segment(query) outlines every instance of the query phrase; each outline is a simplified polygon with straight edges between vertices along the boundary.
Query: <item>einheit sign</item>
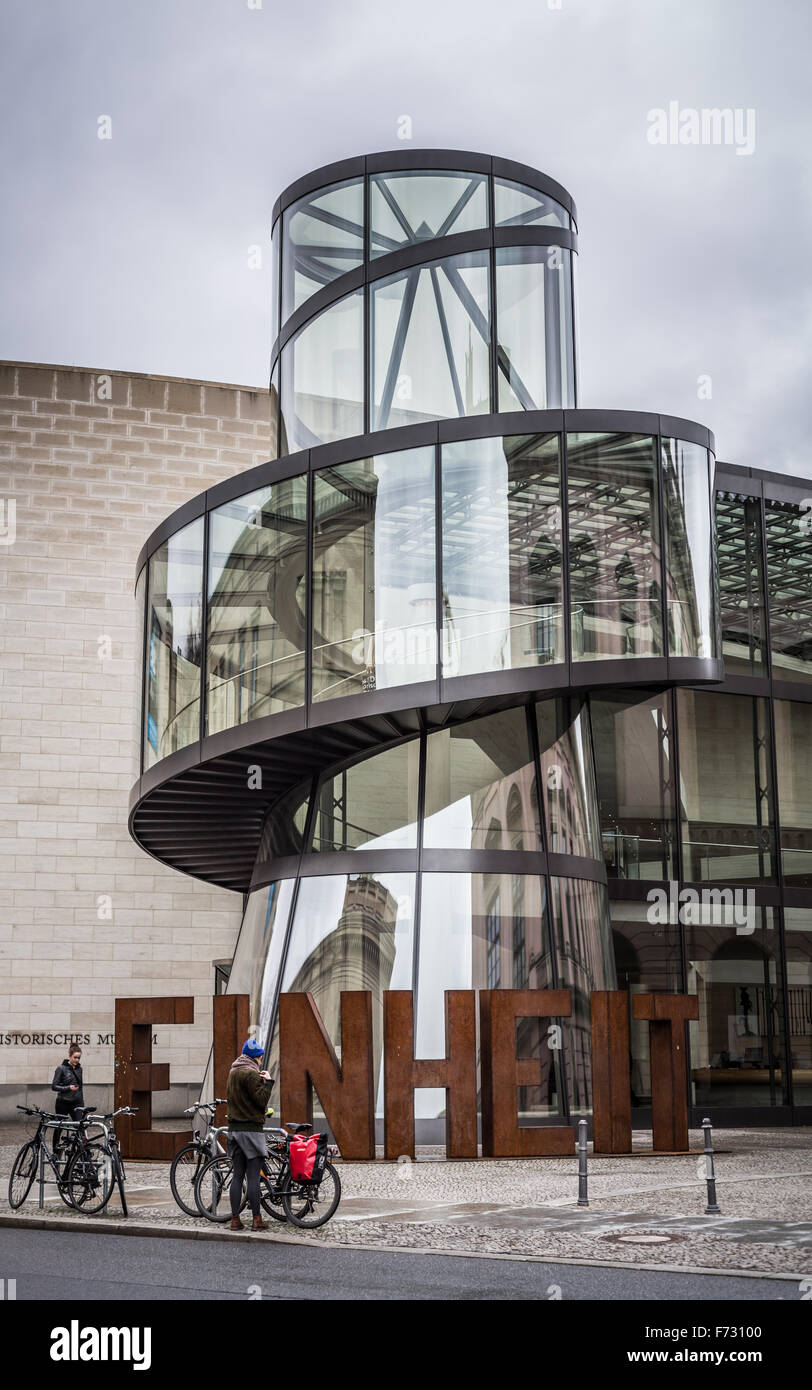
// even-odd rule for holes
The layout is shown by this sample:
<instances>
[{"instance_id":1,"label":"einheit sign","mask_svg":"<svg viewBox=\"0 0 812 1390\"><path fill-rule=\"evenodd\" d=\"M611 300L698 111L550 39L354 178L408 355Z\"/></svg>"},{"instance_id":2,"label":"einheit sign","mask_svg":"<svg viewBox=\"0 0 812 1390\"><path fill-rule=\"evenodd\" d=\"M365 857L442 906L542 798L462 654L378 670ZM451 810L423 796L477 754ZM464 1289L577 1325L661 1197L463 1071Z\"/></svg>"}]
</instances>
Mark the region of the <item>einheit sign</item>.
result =
<instances>
[{"instance_id":1,"label":"einheit sign","mask_svg":"<svg viewBox=\"0 0 812 1390\"><path fill-rule=\"evenodd\" d=\"M387 1158L415 1155L414 1091L425 1086L445 1090L446 1149L449 1158L477 1158L477 1093L481 1093L483 1157L526 1157L572 1153L576 1139L571 1125L519 1125L517 1088L542 1084L545 1059L518 1056L516 1022L520 1019L568 1019L571 1015L571 990L479 990L479 1066L477 1062L477 991L445 991L445 1057L416 1059L412 992L388 991L383 994L384 1151ZM282 1116L312 1122L315 1093L345 1159L375 1159L375 1077L372 992L342 991L340 1061L310 993L281 994L279 1002L279 1088ZM123 1133L131 1156L169 1157L183 1137L150 1131L150 1092L169 1087L168 1067L151 1063L150 1022L192 1022L192 999L117 1000L116 1105L140 1105L138 1122ZM690 995L655 993L631 996L632 1018L649 1022L653 1143L655 1151L688 1150L686 1022L698 1018L698 998ZM629 994L621 991L596 991L591 994L591 1041L594 1150L600 1153L626 1153L631 1151L630 1044ZM248 1032L249 996L235 995L214 998L214 1092L223 1095L228 1068ZM554 1025L548 1032L549 1047L559 1046L560 1026Z\"/></svg>"}]
</instances>

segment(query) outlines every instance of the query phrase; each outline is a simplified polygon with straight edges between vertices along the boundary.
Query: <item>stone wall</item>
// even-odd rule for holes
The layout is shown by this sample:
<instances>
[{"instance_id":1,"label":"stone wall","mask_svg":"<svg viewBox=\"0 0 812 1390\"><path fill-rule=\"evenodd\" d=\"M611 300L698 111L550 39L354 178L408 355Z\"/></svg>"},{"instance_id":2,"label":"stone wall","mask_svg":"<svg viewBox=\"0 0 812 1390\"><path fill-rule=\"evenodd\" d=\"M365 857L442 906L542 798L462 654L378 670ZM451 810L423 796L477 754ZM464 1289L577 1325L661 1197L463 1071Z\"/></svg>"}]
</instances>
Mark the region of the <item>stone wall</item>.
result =
<instances>
[{"instance_id":1,"label":"stone wall","mask_svg":"<svg viewBox=\"0 0 812 1390\"><path fill-rule=\"evenodd\" d=\"M215 960L230 960L243 906L240 896L211 888L161 866L132 843L127 830L128 794L134 778L136 702L134 564L147 534L173 509L208 486L275 455L269 432L267 391L133 374L0 362L0 736L0 1115L26 1097L41 1100L65 1051L62 1034L82 1034L87 1100L100 1104L111 1095L113 999L116 995L194 994L196 1025L172 1028L156 1026L155 1060L171 1061L174 1090L155 1110L173 1114L200 1083L208 1055Z\"/></svg>"}]
</instances>

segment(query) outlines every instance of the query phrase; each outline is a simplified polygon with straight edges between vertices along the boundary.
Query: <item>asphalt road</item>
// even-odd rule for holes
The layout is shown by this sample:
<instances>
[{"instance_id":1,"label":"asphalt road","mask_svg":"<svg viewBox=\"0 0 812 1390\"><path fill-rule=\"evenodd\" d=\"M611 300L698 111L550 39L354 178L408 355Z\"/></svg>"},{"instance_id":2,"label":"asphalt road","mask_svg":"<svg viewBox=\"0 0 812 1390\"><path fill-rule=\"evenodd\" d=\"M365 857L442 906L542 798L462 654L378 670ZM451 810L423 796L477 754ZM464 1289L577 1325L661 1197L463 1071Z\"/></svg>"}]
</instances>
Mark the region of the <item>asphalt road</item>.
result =
<instances>
[{"instance_id":1,"label":"asphalt road","mask_svg":"<svg viewBox=\"0 0 812 1390\"><path fill-rule=\"evenodd\" d=\"M799 1300L797 1284L792 1281L598 1267L348 1249L318 1248L274 1243L250 1244L60 1232L0 1227L0 1278L16 1280L16 1300L183 1300L385 1300L628 1300Z\"/></svg>"}]
</instances>

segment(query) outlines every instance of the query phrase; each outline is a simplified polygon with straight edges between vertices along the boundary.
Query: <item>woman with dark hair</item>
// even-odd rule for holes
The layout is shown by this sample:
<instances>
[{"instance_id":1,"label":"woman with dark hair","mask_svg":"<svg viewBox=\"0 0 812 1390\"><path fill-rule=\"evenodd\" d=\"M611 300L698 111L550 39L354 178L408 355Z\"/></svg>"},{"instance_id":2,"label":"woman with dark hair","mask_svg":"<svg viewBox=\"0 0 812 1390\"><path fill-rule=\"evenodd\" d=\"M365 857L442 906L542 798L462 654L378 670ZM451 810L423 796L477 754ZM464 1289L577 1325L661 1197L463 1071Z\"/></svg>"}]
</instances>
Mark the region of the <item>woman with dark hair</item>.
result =
<instances>
[{"instance_id":1,"label":"woman with dark hair","mask_svg":"<svg viewBox=\"0 0 812 1390\"><path fill-rule=\"evenodd\" d=\"M52 1083L52 1090L57 1092L55 1111L57 1115L64 1115L72 1119L75 1108L84 1106L82 1069L81 1062L82 1052L78 1044L71 1044L68 1050L68 1055L56 1069ZM63 1131L55 1128L53 1132L53 1141L52 1146L55 1153Z\"/></svg>"}]
</instances>

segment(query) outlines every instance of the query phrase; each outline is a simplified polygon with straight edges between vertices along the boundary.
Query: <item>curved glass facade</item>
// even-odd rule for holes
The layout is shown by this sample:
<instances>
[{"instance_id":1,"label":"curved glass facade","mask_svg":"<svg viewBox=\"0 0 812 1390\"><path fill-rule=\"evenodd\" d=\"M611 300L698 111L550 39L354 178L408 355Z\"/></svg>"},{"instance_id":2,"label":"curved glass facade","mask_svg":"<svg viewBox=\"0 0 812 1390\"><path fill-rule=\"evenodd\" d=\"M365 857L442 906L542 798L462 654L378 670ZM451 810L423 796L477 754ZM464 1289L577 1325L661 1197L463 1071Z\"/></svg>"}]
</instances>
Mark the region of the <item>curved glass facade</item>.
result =
<instances>
[{"instance_id":1,"label":"curved glass facade","mask_svg":"<svg viewBox=\"0 0 812 1390\"><path fill-rule=\"evenodd\" d=\"M640 1125L651 1122L649 1026L631 1018L633 994L664 991L696 994L701 1017L686 1030L691 1116L742 1122L812 1104L812 803L804 772L812 736L812 533L808 485L716 463L712 435L691 422L645 413L575 409L575 219L569 194L542 175L483 156L407 151L347 161L293 185L274 214L272 405L281 457L190 502L144 546L138 578L142 689L140 780L133 792L132 834L159 859L247 895L228 991L249 994L252 1019L275 1060L278 993L309 990L338 1048L341 990L371 990L378 1116L382 1113L382 1009L385 990L414 989L417 1056L443 1055L445 989L569 988L573 1005L555 1046L539 1020L517 1021L517 1055L537 1060L539 1083L518 1089L523 1124L582 1114L592 1107L590 992L615 988L629 992L632 1105ZM444 1093L418 1090L414 1101L425 1139L441 1139Z\"/></svg>"},{"instance_id":2,"label":"curved glass facade","mask_svg":"<svg viewBox=\"0 0 812 1390\"><path fill-rule=\"evenodd\" d=\"M560 686L568 686L566 665L665 656L666 611L672 657L714 658L719 643L710 533L709 453L706 447L664 439L661 466L657 435L541 430L528 435L493 435L375 454L321 467L319 449L300 456L297 472L269 482L211 509L161 545L150 558L144 767L204 736L288 710L402 689L401 704L409 701L409 687L531 668L560 667ZM200 685L205 680L205 727L200 726ZM569 586L569 635L565 618L565 587ZM566 449L568 486L564 501L563 470Z\"/></svg>"},{"instance_id":3,"label":"curved glass facade","mask_svg":"<svg viewBox=\"0 0 812 1390\"><path fill-rule=\"evenodd\" d=\"M316 188L283 208L275 220L272 238L273 360L279 391L278 456L358 434L437 419L575 406L576 402L573 291L574 222L567 207L547 190L496 175L489 159L481 169L367 168L366 174Z\"/></svg>"}]
</instances>

